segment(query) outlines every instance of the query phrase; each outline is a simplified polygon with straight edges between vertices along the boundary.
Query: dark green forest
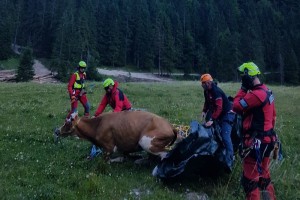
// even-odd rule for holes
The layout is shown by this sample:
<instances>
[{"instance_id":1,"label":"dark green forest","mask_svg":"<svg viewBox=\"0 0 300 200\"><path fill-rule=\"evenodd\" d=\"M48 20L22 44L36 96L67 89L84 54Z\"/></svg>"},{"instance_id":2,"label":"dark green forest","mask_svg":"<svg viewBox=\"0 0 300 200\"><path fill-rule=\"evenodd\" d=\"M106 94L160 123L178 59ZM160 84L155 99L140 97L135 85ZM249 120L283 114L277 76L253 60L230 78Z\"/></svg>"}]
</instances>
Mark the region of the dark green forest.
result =
<instances>
[{"instance_id":1,"label":"dark green forest","mask_svg":"<svg viewBox=\"0 0 300 200\"><path fill-rule=\"evenodd\" d=\"M236 68L244 62L249 61L254 61L264 73L264 79L269 82L281 84L300 84L300 78L300 11L300 1L296 0L0 0L0 59L4 60L12 56L11 45L18 45L32 48L35 57L51 59L51 68L64 77L80 59L86 60L89 66L101 66L118 67L131 66L138 70L145 71L151 71L163 74L180 71L186 74L209 72L220 81L231 81L237 79Z\"/></svg>"}]
</instances>

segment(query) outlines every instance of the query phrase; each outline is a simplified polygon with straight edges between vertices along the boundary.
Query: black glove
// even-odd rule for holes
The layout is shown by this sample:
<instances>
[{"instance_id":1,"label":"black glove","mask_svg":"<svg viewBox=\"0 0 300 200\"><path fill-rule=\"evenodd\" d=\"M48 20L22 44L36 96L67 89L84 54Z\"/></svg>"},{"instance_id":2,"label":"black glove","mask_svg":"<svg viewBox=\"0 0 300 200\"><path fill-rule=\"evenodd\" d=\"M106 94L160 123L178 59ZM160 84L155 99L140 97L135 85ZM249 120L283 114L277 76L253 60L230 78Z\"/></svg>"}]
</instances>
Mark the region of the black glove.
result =
<instances>
[{"instance_id":1,"label":"black glove","mask_svg":"<svg viewBox=\"0 0 300 200\"><path fill-rule=\"evenodd\" d=\"M243 75L242 78L242 82L241 89L245 91L247 91L253 87L253 79L248 75Z\"/></svg>"}]
</instances>

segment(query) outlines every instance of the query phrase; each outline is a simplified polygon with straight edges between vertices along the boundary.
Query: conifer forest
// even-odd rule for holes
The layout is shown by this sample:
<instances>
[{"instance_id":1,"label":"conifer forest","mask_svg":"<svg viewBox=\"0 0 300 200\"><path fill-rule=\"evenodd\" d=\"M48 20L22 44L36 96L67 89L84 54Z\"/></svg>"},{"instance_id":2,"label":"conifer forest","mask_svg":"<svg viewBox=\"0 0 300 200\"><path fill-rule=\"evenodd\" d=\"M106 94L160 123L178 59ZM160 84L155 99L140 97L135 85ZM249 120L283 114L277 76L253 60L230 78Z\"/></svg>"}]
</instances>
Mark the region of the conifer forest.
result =
<instances>
[{"instance_id":1,"label":"conifer forest","mask_svg":"<svg viewBox=\"0 0 300 200\"><path fill-rule=\"evenodd\" d=\"M80 60L86 60L88 65L114 67L121 68L127 66L131 66L140 71L152 71L162 74L181 72L185 74L194 73L210 73L221 81L234 81L238 79L236 70L243 62L252 61L258 65L263 73L264 79L277 84L285 84L296 85L300 83L300 1L296 0L0 0L0 59L4 60L14 55L11 47L15 45L32 48L34 56L51 60L51 68L63 75Z\"/></svg>"}]
</instances>

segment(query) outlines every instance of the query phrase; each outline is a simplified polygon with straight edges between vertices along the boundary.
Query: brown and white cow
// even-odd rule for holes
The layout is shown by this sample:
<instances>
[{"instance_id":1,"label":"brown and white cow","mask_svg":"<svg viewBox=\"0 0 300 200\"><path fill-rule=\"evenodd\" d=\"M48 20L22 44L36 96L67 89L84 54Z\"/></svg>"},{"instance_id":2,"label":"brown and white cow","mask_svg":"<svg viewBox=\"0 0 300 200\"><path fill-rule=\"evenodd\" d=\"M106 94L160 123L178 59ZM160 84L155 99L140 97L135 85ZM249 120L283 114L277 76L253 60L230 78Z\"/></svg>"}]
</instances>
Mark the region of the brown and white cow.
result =
<instances>
[{"instance_id":1,"label":"brown and white cow","mask_svg":"<svg viewBox=\"0 0 300 200\"><path fill-rule=\"evenodd\" d=\"M83 117L81 118L77 117L77 114L73 114L69 120L63 126L58 129L56 134L59 136L65 136L76 135L80 138L86 139L95 145L103 148L106 158L114 152L119 151L117 152L129 153L138 151L141 148L147 152L161 157L162 159L166 155L166 151L165 147L172 145L177 137L177 132L167 120L159 116L149 112L141 111L125 111L116 113L112 112L103 114L95 118L91 118L91 119Z\"/></svg>"}]
</instances>

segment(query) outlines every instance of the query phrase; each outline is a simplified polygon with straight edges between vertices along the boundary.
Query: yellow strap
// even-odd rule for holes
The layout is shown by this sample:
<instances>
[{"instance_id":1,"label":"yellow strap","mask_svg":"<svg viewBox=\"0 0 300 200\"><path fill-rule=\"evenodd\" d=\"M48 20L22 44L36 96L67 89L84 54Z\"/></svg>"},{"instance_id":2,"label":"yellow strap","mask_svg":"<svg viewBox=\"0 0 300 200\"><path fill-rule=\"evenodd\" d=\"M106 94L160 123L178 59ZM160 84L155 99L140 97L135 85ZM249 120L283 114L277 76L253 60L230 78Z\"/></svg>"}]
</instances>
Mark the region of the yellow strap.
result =
<instances>
[{"instance_id":1,"label":"yellow strap","mask_svg":"<svg viewBox=\"0 0 300 200\"><path fill-rule=\"evenodd\" d=\"M173 145L165 147L166 150L169 151L173 149L176 145L178 142L185 138L189 135L190 126L182 125L172 124L172 126L176 129L179 136L177 139L178 141L175 141L175 143Z\"/></svg>"},{"instance_id":2,"label":"yellow strap","mask_svg":"<svg viewBox=\"0 0 300 200\"><path fill-rule=\"evenodd\" d=\"M190 128L190 126L184 125L182 125L172 124L174 128L178 131L178 135L179 133L182 137L186 138L188 136Z\"/></svg>"}]
</instances>

